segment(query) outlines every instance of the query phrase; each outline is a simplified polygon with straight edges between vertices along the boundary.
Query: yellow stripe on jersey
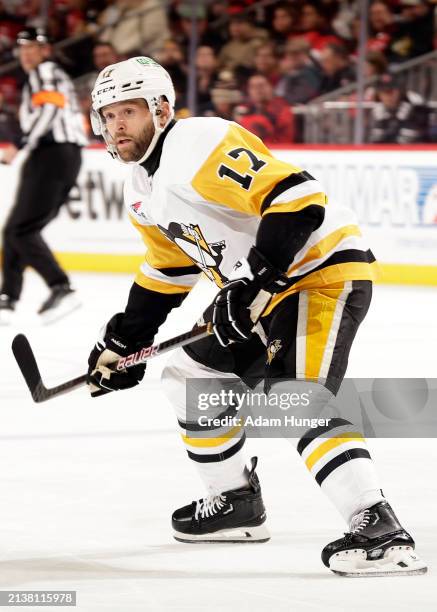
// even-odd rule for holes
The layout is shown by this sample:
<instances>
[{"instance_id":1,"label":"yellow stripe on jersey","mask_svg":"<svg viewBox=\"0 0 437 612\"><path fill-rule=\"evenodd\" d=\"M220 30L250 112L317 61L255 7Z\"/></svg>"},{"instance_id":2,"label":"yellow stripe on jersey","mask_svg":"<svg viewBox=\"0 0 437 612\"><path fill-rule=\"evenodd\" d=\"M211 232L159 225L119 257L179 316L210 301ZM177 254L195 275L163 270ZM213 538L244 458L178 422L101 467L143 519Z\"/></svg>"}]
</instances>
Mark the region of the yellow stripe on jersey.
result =
<instances>
[{"instance_id":1,"label":"yellow stripe on jersey","mask_svg":"<svg viewBox=\"0 0 437 612\"><path fill-rule=\"evenodd\" d=\"M170 294L185 293L189 292L192 288L192 286L184 286L160 281L152 278L143 274L140 269L137 273L135 278L135 282L142 287L156 292Z\"/></svg>"},{"instance_id":2,"label":"yellow stripe on jersey","mask_svg":"<svg viewBox=\"0 0 437 612\"><path fill-rule=\"evenodd\" d=\"M324 257L331 251L344 239L350 236L362 236L361 232L358 226L354 225L349 225L347 226L341 227L325 237L317 243L308 249L303 259L299 260L289 268L289 273L294 271L304 265L317 259L320 259Z\"/></svg>"},{"instance_id":3,"label":"yellow stripe on jersey","mask_svg":"<svg viewBox=\"0 0 437 612\"><path fill-rule=\"evenodd\" d=\"M362 435L358 432L346 432L340 436L342 437L336 437L330 438L318 446L308 457L305 461L305 464L310 471L317 461L318 461L331 450L345 443L352 441L359 441L363 442L365 441Z\"/></svg>"},{"instance_id":4,"label":"yellow stripe on jersey","mask_svg":"<svg viewBox=\"0 0 437 612\"><path fill-rule=\"evenodd\" d=\"M319 378L321 366L333 321L338 299L343 292L344 286L332 289L321 289L320 292L316 291L308 291L307 317L306 328L305 372L303 372L305 379L316 380Z\"/></svg>"},{"instance_id":5,"label":"yellow stripe on jersey","mask_svg":"<svg viewBox=\"0 0 437 612\"><path fill-rule=\"evenodd\" d=\"M302 290L306 290L322 288L323 289L330 285L334 285L349 280L367 280L374 281L378 280L380 273L378 261L370 263L360 262L349 262L332 265L315 272L311 272L302 279L294 284L287 290L279 294L274 295L268 306L262 315L264 317L271 313L274 308L287 297Z\"/></svg>"},{"instance_id":6,"label":"yellow stripe on jersey","mask_svg":"<svg viewBox=\"0 0 437 612\"><path fill-rule=\"evenodd\" d=\"M296 291L313 288L322 287L349 280L369 280L374 281L378 279L379 273L379 265L377 261L371 263L359 262L349 262L332 265L312 273L294 284L292 288Z\"/></svg>"},{"instance_id":7,"label":"yellow stripe on jersey","mask_svg":"<svg viewBox=\"0 0 437 612\"><path fill-rule=\"evenodd\" d=\"M277 160L258 137L236 124L230 124L226 135L197 172L191 183L192 187L201 195L204 200L228 207L240 212L250 215L261 216L261 210L264 199L269 195L277 184L291 175L303 171L299 167ZM291 202L285 204L287 211L301 210L299 201L295 210ZM279 210L283 203L274 206L274 210ZM319 203L320 197L317 202L312 202L309 196L308 204Z\"/></svg>"},{"instance_id":8,"label":"yellow stripe on jersey","mask_svg":"<svg viewBox=\"0 0 437 612\"><path fill-rule=\"evenodd\" d=\"M267 208L263 214L263 216L268 214L275 213L297 212L302 210L308 206L313 205L319 205L324 207L327 202L327 198L325 194L320 192L296 199L289 202L277 204L271 206Z\"/></svg>"},{"instance_id":9,"label":"yellow stripe on jersey","mask_svg":"<svg viewBox=\"0 0 437 612\"><path fill-rule=\"evenodd\" d=\"M190 446L195 447L201 448L214 447L219 446L227 442L238 434L238 432L242 430L243 425L237 425L221 437L211 438L195 438L181 434L184 443Z\"/></svg>"}]
</instances>

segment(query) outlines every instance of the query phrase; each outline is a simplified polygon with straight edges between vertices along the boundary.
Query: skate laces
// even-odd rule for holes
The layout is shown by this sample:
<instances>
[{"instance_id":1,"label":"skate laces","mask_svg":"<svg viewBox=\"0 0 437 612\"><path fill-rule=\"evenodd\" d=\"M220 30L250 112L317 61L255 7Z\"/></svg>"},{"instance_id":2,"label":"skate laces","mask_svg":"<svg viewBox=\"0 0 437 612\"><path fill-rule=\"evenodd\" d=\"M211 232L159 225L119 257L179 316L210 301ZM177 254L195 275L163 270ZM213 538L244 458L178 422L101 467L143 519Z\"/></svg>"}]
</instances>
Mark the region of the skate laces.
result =
<instances>
[{"instance_id":1,"label":"skate laces","mask_svg":"<svg viewBox=\"0 0 437 612\"><path fill-rule=\"evenodd\" d=\"M364 529L368 525L370 521L370 511L367 509L352 517L350 528L350 533L357 533Z\"/></svg>"},{"instance_id":2,"label":"skate laces","mask_svg":"<svg viewBox=\"0 0 437 612\"><path fill-rule=\"evenodd\" d=\"M224 506L226 501L226 497L220 494L216 495L212 494L203 499L196 502L196 508L194 517L197 521L199 517L199 514L201 518L206 518L213 515L219 511Z\"/></svg>"}]
</instances>

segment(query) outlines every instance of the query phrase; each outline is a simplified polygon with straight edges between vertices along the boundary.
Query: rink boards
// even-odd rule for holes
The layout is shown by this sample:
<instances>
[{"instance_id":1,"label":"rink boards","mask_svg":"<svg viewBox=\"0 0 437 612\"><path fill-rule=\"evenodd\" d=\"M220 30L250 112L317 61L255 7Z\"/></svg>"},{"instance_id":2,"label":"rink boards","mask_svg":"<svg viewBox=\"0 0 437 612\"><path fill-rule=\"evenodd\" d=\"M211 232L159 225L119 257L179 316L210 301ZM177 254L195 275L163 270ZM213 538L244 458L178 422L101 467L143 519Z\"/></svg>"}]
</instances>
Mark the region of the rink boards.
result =
<instances>
[{"instance_id":1,"label":"rink boards","mask_svg":"<svg viewBox=\"0 0 437 612\"><path fill-rule=\"evenodd\" d=\"M383 282L437 285L437 183L436 146L399 147L391 146L370 147L322 146L309 145L291 149L275 148L275 155L280 159L305 168L324 185L331 206L346 206L354 209L363 232L376 256L382 264ZM123 203L123 179L128 167L113 160L101 146L95 146L84 151L83 164L77 186L72 192L70 201L45 231L45 236L66 267L71 270L80 270L114 272L134 272L142 259L144 248L136 232L127 221ZM11 168L0 164L0 180L3 198L0 214L1 224L13 199L19 167L18 163Z\"/></svg>"}]
</instances>

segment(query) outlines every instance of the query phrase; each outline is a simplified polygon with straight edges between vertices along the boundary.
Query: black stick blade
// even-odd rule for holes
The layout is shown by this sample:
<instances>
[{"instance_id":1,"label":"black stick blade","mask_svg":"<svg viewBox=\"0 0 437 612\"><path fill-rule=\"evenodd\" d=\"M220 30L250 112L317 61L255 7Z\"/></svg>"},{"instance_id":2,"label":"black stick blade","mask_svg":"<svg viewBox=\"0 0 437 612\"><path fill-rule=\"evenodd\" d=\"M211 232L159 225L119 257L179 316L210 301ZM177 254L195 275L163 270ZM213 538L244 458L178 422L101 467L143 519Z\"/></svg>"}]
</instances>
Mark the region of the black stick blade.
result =
<instances>
[{"instance_id":1,"label":"black stick blade","mask_svg":"<svg viewBox=\"0 0 437 612\"><path fill-rule=\"evenodd\" d=\"M37 402L44 401L46 391L42 381L38 366L32 349L25 335L19 334L13 339L12 346L12 350L16 360L34 401Z\"/></svg>"},{"instance_id":2,"label":"black stick blade","mask_svg":"<svg viewBox=\"0 0 437 612\"><path fill-rule=\"evenodd\" d=\"M87 383L87 373L51 388L47 388L43 383L35 357L29 342L24 334L18 334L12 342L12 349L13 353L34 401L39 403L69 392ZM200 327L153 346L145 347L139 353L143 353L142 362L178 347L186 345L204 338L213 333L212 323ZM135 366L138 352L126 357L122 357L114 363L114 367L127 368Z\"/></svg>"},{"instance_id":3,"label":"black stick blade","mask_svg":"<svg viewBox=\"0 0 437 612\"><path fill-rule=\"evenodd\" d=\"M33 399L37 403L44 402L52 398L68 392L86 383L87 376L83 375L68 381L52 388L46 388L42 381L38 366L32 349L28 340L23 334L19 334L14 339L12 343L12 350L16 360L28 387Z\"/></svg>"}]
</instances>

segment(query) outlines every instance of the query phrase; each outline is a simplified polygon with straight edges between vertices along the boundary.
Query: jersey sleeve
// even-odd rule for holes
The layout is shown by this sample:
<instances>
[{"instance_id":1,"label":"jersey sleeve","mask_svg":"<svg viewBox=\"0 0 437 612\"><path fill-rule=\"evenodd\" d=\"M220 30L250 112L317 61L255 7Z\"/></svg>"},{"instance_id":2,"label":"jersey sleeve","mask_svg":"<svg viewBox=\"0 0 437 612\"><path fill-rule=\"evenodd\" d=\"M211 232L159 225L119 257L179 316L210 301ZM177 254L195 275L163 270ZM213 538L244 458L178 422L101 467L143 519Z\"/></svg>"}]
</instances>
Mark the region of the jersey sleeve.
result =
<instances>
[{"instance_id":1,"label":"jersey sleeve","mask_svg":"<svg viewBox=\"0 0 437 612\"><path fill-rule=\"evenodd\" d=\"M219 143L203 163L192 179L191 185L204 199L247 214L261 217L277 213L298 212L310 206L324 208L328 200L320 183L307 172L298 167L275 158L259 138L237 124L231 122L226 133Z\"/></svg>"},{"instance_id":2,"label":"jersey sleeve","mask_svg":"<svg viewBox=\"0 0 437 612\"><path fill-rule=\"evenodd\" d=\"M145 289L164 294L173 294L188 293L200 277L201 271L178 247L164 236L157 226L140 224L129 214L131 222L141 235L143 241L147 248L145 259L136 275L135 282Z\"/></svg>"}]
</instances>

